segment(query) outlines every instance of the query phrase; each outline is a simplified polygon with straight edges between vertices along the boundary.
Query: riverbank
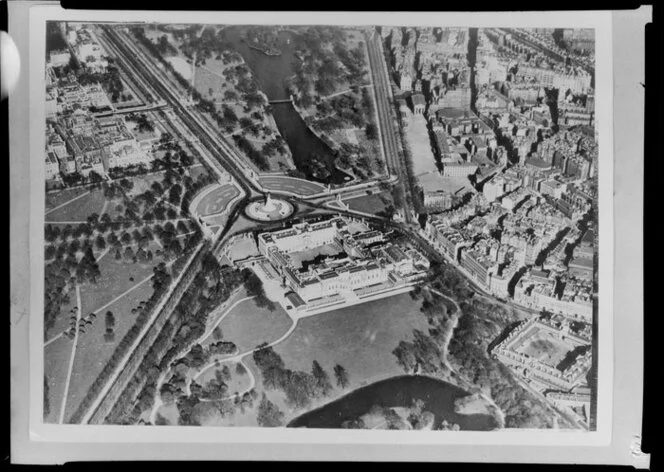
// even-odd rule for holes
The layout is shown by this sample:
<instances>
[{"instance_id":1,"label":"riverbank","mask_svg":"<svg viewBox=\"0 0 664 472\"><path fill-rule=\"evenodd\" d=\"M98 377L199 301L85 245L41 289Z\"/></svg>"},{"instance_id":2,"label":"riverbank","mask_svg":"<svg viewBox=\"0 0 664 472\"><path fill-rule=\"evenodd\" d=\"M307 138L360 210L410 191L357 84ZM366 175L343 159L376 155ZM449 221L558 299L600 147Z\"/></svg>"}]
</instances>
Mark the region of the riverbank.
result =
<instances>
[{"instance_id":1,"label":"riverbank","mask_svg":"<svg viewBox=\"0 0 664 472\"><path fill-rule=\"evenodd\" d=\"M392 415L393 429L415 429L404 424L411 413L421 415L424 420L418 429L444 429L451 425L459 425L460 430L484 431L496 429L496 420L491 414L460 414L454 411L454 403L456 399L467 396L467 392L452 384L433 377L422 375L402 375L377 382L355 390L340 398L299 416L288 423L288 427L327 428L360 428L383 429L387 425L378 418L382 415L389 424ZM426 418L425 412L430 412L434 417L433 421Z\"/></svg>"},{"instance_id":2,"label":"riverbank","mask_svg":"<svg viewBox=\"0 0 664 472\"><path fill-rule=\"evenodd\" d=\"M494 409L478 392L464 397L460 398L455 401L455 412L466 415L477 414L481 414L494 415L495 413Z\"/></svg>"}]
</instances>

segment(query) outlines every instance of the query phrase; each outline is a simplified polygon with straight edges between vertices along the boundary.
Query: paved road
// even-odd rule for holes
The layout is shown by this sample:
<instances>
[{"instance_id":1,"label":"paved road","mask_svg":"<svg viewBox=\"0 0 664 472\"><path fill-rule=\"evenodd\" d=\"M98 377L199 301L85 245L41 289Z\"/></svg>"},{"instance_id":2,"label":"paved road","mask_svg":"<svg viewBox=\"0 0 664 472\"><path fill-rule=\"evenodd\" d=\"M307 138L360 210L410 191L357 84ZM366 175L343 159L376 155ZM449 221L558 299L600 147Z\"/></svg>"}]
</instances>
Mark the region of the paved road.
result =
<instances>
[{"instance_id":1,"label":"paved road","mask_svg":"<svg viewBox=\"0 0 664 472\"><path fill-rule=\"evenodd\" d=\"M380 137L383 147L387 168L390 174L399 178L398 185L402 186L404 198L410 194L406 169L402 159L400 142L395 131L397 124L393 116L392 92L387 65L384 58L380 35L376 34L372 36L365 35L369 54L369 60L376 106ZM411 223L411 213L408 208L404 208L406 222Z\"/></svg>"}]
</instances>

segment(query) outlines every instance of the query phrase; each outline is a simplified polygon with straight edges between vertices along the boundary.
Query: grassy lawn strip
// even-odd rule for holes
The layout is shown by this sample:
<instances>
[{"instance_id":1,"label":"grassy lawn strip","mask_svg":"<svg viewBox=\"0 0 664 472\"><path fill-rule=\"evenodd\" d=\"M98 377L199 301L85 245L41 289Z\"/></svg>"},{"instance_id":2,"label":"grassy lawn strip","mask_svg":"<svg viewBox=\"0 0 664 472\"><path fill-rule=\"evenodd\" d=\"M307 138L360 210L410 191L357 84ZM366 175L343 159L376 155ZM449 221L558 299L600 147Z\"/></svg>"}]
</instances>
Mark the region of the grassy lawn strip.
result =
<instances>
[{"instance_id":1,"label":"grassy lawn strip","mask_svg":"<svg viewBox=\"0 0 664 472\"><path fill-rule=\"evenodd\" d=\"M86 332L79 336L77 351L69 389L69 395L65 417L69 417L76 409L87 393L91 385L98 376L115 350L118 343L135 323L136 315L131 313L132 309L137 307L140 302L149 298L154 291L149 280L101 312L97 313L96 317L87 328ZM115 341L107 344L104 339L104 334L106 330L104 316L107 311L111 311L115 318ZM89 315L91 306L82 302L83 316ZM95 308L104 304L102 303L94 303ZM135 280L140 281L142 277Z\"/></svg>"},{"instance_id":2,"label":"grassy lawn strip","mask_svg":"<svg viewBox=\"0 0 664 472\"><path fill-rule=\"evenodd\" d=\"M274 341L287 331L292 322L286 313L278 304L272 312L264 308L258 307L254 299L250 299L238 304L224 319L220 324L225 340L231 341L237 345L240 352L244 352L253 349L261 343Z\"/></svg>"},{"instance_id":3,"label":"grassy lawn strip","mask_svg":"<svg viewBox=\"0 0 664 472\"><path fill-rule=\"evenodd\" d=\"M102 276L98 280L96 285L90 285L85 287L81 292L84 317L90 312L106 304L122 293L129 289L146 277L151 275L155 266L163 260L156 255L152 262L144 264L128 261L115 259L115 250L112 249L99 263ZM153 243L147 248L155 252L159 247ZM145 283L149 287L150 283ZM124 253L124 249L120 252Z\"/></svg>"},{"instance_id":4,"label":"grassy lawn strip","mask_svg":"<svg viewBox=\"0 0 664 472\"><path fill-rule=\"evenodd\" d=\"M46 194L45 210L48 211L73 199L88 192L90 189L86 187L78 187L74 188L68 189L63 189L58 191L54 191Z\"/></svg>"},{"instance_id":5,"label":"grassy lawn strip","mask_svg":"<svg viewBox=\"0 0 664 472\"><path fill-rule=\"evenodd\" d=\"M67 372L68 362L72 346L72 341L65 337L62 337L52 343L44 349L44 372L48 380L48 398L50 413L44 416L44 422L49 423L57 423L58 421Z\"/></svg>"},{"instance_id":6,"label":"grassy lawn strip","mask_svg":"<svg viewBox=\"0 0 664 472\"><path fill-rule=\"evenodd\" d=\"M85 221L88 216L93 213L100 213L104 205L105 199L102 190L93 190L90 194L76 200L46 215L45 222L54 221Z\"/></svg>"},{"instance_id":7,"label":"grassy lawn strip","mask_svg":"<svg viewBox=\"0 0 664 472\"><path fill-rule=\"evenodd\" d=\"M349 206L351 210L353 210L371 214L376 214L385 210L390 203L389 195L387 194L374 194L350 199L345 201Z\"/></svg>"}]
</instances>

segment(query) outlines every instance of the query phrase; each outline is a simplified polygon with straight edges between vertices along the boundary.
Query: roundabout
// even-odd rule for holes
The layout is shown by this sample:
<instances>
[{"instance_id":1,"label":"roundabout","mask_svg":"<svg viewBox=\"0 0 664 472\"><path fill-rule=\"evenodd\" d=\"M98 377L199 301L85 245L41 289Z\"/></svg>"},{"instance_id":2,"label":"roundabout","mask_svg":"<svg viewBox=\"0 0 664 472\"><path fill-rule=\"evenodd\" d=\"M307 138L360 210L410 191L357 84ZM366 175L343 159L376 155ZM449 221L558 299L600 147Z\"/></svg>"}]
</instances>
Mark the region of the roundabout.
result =
<instances>
[{"instance_id":1,"label":"roundabout","mask_svg":"<svg viewBox=\"0 0 664 472\"><path fill-rule=\"evenodd\" d=\"M252 220L264 222L278 221L286 218L293 214L295 210L294 205L285 200L272 198L268 192L264 199L260 199L250 202L245 208L245 214Z\"/></svg>"}]
</instances>

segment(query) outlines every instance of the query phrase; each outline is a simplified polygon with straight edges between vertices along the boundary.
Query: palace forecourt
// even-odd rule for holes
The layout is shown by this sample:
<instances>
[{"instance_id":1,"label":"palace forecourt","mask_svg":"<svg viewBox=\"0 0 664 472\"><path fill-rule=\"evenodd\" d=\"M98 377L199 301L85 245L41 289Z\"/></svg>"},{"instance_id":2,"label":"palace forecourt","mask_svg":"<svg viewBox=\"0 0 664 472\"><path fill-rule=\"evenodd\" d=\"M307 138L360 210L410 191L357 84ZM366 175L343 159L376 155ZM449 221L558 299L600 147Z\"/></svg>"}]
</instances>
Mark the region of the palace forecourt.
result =
<instances>
[{"instance_id":1,"label":"palace forecourt","mask_svg":"<svg viewBox=\"0 0 664 472\"><path fill-rule=\"evenodd\" d=\"M406 242L398 241L395 232L385 233L372 229L360 219L338 216L322 221L297 223L286 229L258 234L258 248L264 258L254 269L263 280L268 293L275 294L287 311L299 316L304 316L380 298L407 291L425 277L429 266L429 261L418 251Z\"/></svg>"}]
</instances>

